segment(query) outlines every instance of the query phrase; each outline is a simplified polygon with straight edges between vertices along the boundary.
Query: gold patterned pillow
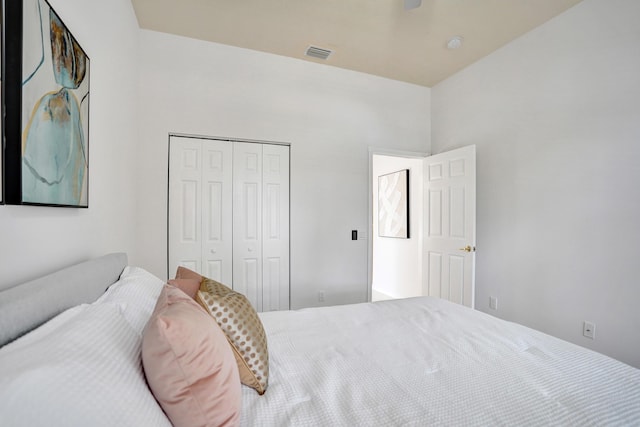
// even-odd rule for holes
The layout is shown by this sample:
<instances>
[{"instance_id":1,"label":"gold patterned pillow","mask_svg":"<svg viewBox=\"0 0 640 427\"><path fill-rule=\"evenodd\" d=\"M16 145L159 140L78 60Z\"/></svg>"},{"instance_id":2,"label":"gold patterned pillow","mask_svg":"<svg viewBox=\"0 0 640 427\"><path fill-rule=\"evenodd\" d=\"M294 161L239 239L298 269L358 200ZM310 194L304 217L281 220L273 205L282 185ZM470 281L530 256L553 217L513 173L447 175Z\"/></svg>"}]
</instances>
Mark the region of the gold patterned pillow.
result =
<instances>
[{"instance_id":1,"label":"gold patterned pillow","mask_svg":"<svg viewBox=\"0 0 640 427\"><path fill-rule=\"evenodd\" d=\"M200 288L196 295L196 301L205 308L221 327L231 345L239 370L241 382L246 385L255 389L261 396L265 392L268 384L269 364L268 352L266 335L257 313L245 296L229 288L214 280L203 277Z\"/></svg>"}]
</instances>

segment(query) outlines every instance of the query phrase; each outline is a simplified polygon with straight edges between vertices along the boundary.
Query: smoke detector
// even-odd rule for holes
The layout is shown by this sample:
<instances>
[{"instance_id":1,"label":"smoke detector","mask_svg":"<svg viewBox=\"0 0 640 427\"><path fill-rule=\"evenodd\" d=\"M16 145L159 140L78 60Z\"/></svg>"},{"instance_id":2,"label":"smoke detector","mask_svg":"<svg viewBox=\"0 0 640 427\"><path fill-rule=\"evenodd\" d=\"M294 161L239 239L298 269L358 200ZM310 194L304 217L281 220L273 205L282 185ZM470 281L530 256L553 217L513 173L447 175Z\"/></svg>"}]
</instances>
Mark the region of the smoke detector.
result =
<instances>
[{"instance_id":1,"label":"smoke detector","mask_svg":"<svg viewBox=\"0 0 640 427\"><path fill-rule=\"evenodd\" d=\"M446 43L447 48L452 50L460 48L462 45L463 38L460 36L454 36L448 40L447 45Z\"/></svg>"},{"instance_id":2,"label":"smoke detector","mask_svg":"<svg viewBox=\"0 0 640 427\"><path fill-rule=\"evenodd\" d=\"M417 8L421 6L422 0L404 0L404 10L409 10Z\"/></svg>"}]
</instances>

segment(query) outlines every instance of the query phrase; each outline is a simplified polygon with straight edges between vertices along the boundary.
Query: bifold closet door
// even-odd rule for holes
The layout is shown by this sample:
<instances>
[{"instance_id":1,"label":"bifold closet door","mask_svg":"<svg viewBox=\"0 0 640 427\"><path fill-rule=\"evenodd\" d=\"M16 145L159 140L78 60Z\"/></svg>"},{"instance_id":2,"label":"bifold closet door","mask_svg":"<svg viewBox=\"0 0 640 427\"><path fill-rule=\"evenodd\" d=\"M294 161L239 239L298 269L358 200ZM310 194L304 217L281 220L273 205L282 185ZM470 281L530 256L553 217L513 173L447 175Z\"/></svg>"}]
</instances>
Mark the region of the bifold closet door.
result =
<instances>
[{"instance_id":1,"label":"bifold closet door","mask_svg":"<svg viewBox=\"0 0 640 427\"><path fill-rule=\"evenodd\" d=\"M262 311L262 149L262 144L244 143L235 143L233 147L233 178L234 182L233 197L233 210L234 214L233 229L233 289L245 295L258 311Z\"/></svg>"},{"instance_id":2,"label":"bifold closet door","mask_svg":"<svg viewBox=\"0 0 640 427\"><path fill-rule=\"evenodd\" d=\"M289 146L171 136L170 141L169 190L169 277L173 277L178 266L182 265L229 286L246 296L258 311L284 310L289 308Z\"/></svg>"},{"instance_id":3,"label":"bifold closet door","mask_svg":"<svg viewBox=\"0 0 640 427\"><path fill-rule=\"evenodd\" d=\"M289 146L264 144L263 149L263 233L262 237L263 247L263 278L262 311L283 310L289 309L289 291L290 287L289 278L289 261L290 257L289 244L289 190L290 186L289 163Z\"/></svg>"},{"instance_id":4,"label":"bifold closet door","mask_svg":"<svg viewBox=\"0 0 640 427\"><path fill-rule=\"evenodd\" d=\"M182 265L222 283L232 284L232 226L232 143L227 141L210 140L172 136L170 140L169 193L169 277L173 277L177 266Z\"/></svg>"},{"instance_id":5,"label":"bifold closet door","mask_svg":"<svg viewBox=\"0 0 640 427\"><path fill-rule=\"evenodd\" d=\"M233 288L247 297L258 311L280 310L289 308L289 150L288 146L235 142L234 147L234 176L233 271L234 279Z\"/></svg>"}]
</instances>

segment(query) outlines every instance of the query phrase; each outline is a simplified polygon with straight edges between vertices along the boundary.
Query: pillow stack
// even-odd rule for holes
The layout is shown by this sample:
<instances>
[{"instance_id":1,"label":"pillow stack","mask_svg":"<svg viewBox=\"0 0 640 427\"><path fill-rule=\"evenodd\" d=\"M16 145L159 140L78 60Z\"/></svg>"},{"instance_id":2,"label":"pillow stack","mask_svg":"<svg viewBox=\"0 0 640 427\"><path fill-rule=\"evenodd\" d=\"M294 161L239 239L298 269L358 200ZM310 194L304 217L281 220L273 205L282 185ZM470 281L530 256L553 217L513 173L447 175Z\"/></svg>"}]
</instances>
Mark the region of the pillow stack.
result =
<instances>
[{"instance_id":1,"label":"pillow stack","mask_svg":"<svg viewBox=\"0 0 640 427\"><path fill-rule=\"evenodd\" d=\"M209 279L180 266L174 279L165 284L143 335L142 354L143 367L150 387L154 395L175 426L227 426L238 425L239 419L241 398L240 383L253 388L261 395L265 392L268 384L269 364L266 335L257 313L245 296L213 280Z\"/></svg>"},{"instance_id":2,"label":"pillow stack","mask_svg":"<svg viewBox=\"0 0 640 427\"><path fill-rule=\"evenodd\" d=\"M209 279L183 267L177 267L176 280L188 280L199 281L200 286L195 296L196 301L213 317L225 334L233 351L237 364L242 384L252 387L261 395L266 391L268 384L269 366L268 349L266 335L257 313L247 298L243 295L214 280Z\"/></svg>"}]
</instances>

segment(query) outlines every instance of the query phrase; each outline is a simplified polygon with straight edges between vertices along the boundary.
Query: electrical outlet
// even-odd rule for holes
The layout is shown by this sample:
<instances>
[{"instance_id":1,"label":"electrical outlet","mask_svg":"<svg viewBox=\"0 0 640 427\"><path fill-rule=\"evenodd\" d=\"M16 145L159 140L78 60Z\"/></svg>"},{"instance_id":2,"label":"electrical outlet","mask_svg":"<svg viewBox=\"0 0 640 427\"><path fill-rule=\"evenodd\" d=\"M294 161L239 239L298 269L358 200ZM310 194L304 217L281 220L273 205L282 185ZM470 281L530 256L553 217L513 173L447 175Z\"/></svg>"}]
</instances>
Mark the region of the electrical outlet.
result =
<instances>
[{"instance_id":1,"label":"electrical outlet","mask_svg":"<svg viewBox=\"0 0 640 427\"><path fill-rule=\"evenodd\" d=\"M490 298L489 305L490 309L497 310L498 305L498 301L497 297L495 297L491 296Z\"/></svg>"},{"instance_id":2,"label":"electrical outlet","mask_svg":"<svg viewBox=\"0 0 640 427\"><path fill-rule=\"evenodd\" d=\"M583 336L590 339L595 339L595 327L596 327L595 323L588 321L584 321L583 324Z\"/></svg>"},{"instance_id":3,"label":"electrical outlet","mask_svg":"<svg viewBox=\"0 0 640 427\"><path fill-rule=\"evenodd\" d=\"M319 291L318 294L318 302L324 302L325 300L325 292L323 291Z\"/></svg>"}]
</instances>

